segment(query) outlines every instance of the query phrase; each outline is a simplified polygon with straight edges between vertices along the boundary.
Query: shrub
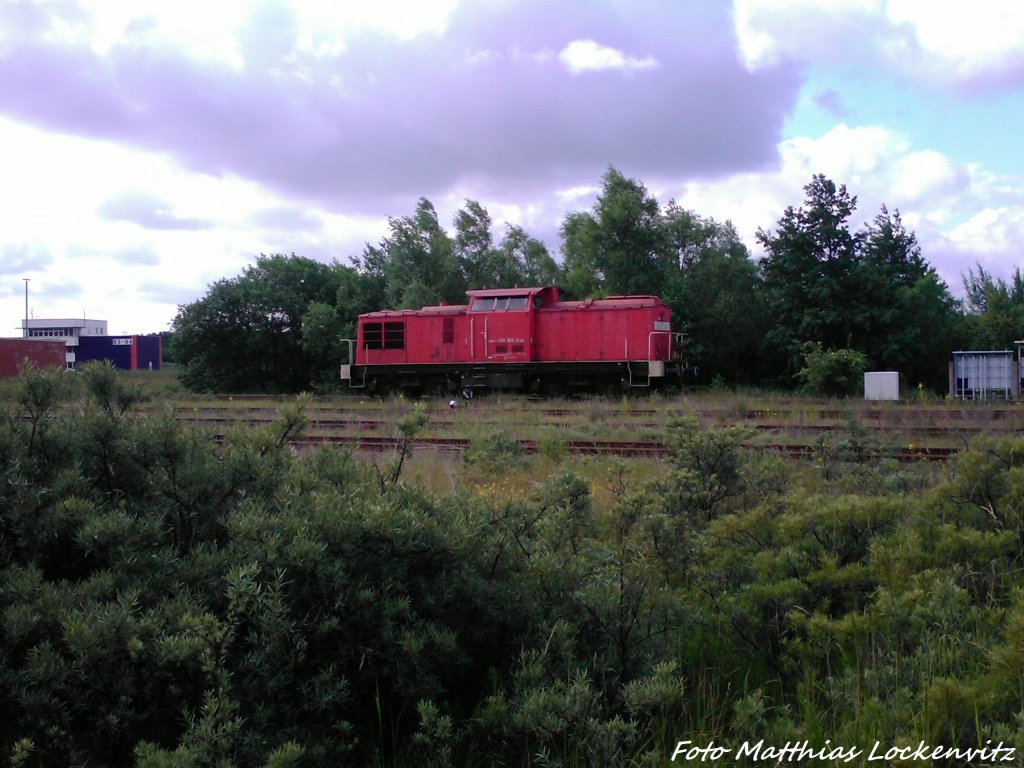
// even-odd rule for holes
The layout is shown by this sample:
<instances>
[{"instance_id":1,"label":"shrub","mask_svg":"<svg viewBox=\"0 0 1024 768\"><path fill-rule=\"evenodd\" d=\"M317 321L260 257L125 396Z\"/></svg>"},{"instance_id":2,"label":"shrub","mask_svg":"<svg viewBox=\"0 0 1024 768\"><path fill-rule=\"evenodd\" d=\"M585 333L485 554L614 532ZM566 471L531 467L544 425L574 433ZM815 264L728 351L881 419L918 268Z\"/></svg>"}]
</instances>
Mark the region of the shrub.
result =
<instances>
[{"instance_id":1,"label":"shrub","mask_svg":"<svg viewBox=\"0 0 1024 768\"><path fill-rule=\"evenodd\" d=\"M856 394L862 385L864 372L868 363L866 356L853 349L824 350L820 343L809 343L805 345L804 366L795 375L802 383L802 390L810 394L841 397Z\"/></svg>"}]
</instances>

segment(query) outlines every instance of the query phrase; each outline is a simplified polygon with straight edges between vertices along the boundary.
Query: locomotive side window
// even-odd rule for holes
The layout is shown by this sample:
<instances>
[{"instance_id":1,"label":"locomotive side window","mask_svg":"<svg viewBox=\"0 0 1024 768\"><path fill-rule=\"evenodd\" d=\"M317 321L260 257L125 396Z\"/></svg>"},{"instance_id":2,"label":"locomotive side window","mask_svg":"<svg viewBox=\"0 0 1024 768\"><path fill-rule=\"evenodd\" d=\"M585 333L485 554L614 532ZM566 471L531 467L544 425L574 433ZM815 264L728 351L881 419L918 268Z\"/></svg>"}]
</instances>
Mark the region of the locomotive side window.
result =
<instances>
[{"instance_id":1,"label":"locomotive side window","mask_svg":"<svg viewBox=\"0 0 1024 768\"><path fill-rule=\"evenodd\" d=\"M498 311L502 311L507 309L509 300L507 297L501 297L495 299L494 310Z\"/></svg>"},{"instance_id":2,"label":"locomotive side window","mask_svg":"<svg viewBox=\"0 0 1024 768\"><path fill-rule=\"evenodd\" d=\"M383 327L381 323L365 323L363 330L363 338L364 348L370 350L379 350L384 348Z\"/></svg>"},{"instance_id":3,"label":"locomotive side window","mask_svg":"<svg viewBox=\"0 0 1024 768\"><path fill-rule=\"evenodd\" d=\"M404 323L400 322L389 322L384 324L383 329L383 349L404 349Z\"/></svg>"},{"instance_id":4,"label":"locomotive side window","mask_svg":"<svg viewBox=\"0 0 1024 768\"><path fill-rule=\"evenodd\" d=\"M526 310L528 302L528 297L512 297L508 299L508 310Z\"/></svg>"},{"instance_id":5,"label":"locomotive side window","mask_svg":"<svg viewBox=\"0 0 1024 768\"><path fill-rule=\"evenodd\" d=\"M443 318L442 339L442 343L447 344L454 344L455 340L455 322L454 318Z\"/></svg>"},{"instance_id":6,"label":"locomotive side window","mask_svg":"<svg viewBox=\"0 0 1024 768\"><path fill-rule=\"evenodd\" d=\"M490 311L494 309L495 300L492 298L478 298L473 301L471 309L472 312Z\"/></svg>"}]
</instances>

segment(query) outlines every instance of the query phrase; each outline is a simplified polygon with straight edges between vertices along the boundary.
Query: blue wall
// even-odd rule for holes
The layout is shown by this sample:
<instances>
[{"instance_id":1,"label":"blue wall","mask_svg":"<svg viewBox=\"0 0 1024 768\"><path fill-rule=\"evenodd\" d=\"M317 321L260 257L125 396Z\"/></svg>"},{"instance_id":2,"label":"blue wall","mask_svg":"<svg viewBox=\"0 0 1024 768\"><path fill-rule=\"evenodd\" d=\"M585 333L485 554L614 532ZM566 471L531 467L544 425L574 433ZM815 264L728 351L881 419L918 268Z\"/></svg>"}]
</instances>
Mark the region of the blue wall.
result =
<instances>
[{"instance_id":1,"label":"blue wall","mask_svg":"<svg viewBox=\"0 0 1024 768\"><path fill-rule=\"evenodd\" d=\"M76 354L76 364L86 362L100 360L110 360L116 368L128 370L135 368L142 370L159 370L162 363L160 336L80 336L78 350Z\"/></svg>"},{"instance_id":2,"label":"blue wall","mask_svg":"<svg viewBox=\"0 0 1024 768\"><path fill-rule=\"evenodd\" d=\"M162 340L160 336L138 336L134 337L137 347L137 368L140 370L146 370L152 368L152 370L159 370L162 366Z\"/></svg>"}]
</instances>

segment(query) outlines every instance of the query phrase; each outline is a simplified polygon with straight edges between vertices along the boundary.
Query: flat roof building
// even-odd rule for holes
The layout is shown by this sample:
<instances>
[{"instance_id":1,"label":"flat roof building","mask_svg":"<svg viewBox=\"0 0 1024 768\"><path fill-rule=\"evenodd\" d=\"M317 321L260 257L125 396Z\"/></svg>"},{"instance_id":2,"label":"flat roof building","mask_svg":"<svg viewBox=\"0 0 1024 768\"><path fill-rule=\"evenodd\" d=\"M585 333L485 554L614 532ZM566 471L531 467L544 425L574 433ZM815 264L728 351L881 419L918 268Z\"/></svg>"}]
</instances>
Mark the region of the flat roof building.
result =
<instances>
[{"instance_id":1,"label":"flat roof building","mask_svg":"<svg viewBox=\"0 0 1024 768\"><path fill-rule=\"evenodd\" d=\"M66 344L66 367L74 370L81 337L106 336L108 325L106 320L79 318L41 318L37 319L22 320L21 326L23 338L34 339L61 340Z\"/></svg>"}]
</instances>

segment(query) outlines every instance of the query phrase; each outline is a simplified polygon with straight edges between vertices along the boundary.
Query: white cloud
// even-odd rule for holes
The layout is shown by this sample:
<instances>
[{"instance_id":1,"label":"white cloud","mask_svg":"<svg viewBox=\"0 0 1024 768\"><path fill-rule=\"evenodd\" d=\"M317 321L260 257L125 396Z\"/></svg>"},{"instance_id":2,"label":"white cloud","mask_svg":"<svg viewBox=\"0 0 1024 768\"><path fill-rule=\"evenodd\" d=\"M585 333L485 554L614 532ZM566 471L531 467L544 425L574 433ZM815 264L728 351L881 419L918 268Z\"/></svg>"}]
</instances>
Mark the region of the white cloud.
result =
<instances>
[{"instance_id":1,"label":"white cloud","mask_svg":"<svg viewBox=\"0 0 1024 768\"><path fill-rule=\"evenodd\" d=\"M819 139L796 137L780 144L780 153L784 167L791 173L804 177L806 183L814 173L823 173L835 180L842 181L851 186L858 185L880 173L880 166L908 149L906 139L880 126L855 127L839 124Z\"/></svg>"},{"instance_id":2,"label":"white cloud","mask_svg":"<svg viewBox=\"0 0 1024 768\"><path fill-rule=\"evenodd\" d=\"M467 51L465 58L465 62L471 66L484 66L495 63L502 58L502 54L494 50L480 49L482 50Z\"/></svg>"},{"instance_id":3,"label":"white cloud","mask_svg":"<svg viewBox=\"0 0 1024 768\"><path fill-rule=\"evenodd\" d=\"M948 191L954 191L965 186L967 172L965 168L959 167L949 158L933 150L908 153L895 164L892 176L892 193L895 198L911 202L936 198Z\"/></svg>"},{"instance_id":4,"label":"white cloud","mask_svg":"<svg viewBox=\"0 0 1024 768\"><path fill-rule=\"evenodd\" d=\"M824 55L852 46L863 46L864 39L844 40L843 29L859 18L878 16L882 10L882 0L733 0L733 19L740 56L751 70L777 65L784 58L806 59Z\"/></svg>"},{"instance_id":5,"label":"white cloud","mask_svg":"<svg viewBox=\"0 0 1024 768\"><path fill-rule=\"evenodd\" d=\"M23 273L34 272L44 268L53 262L53 256L48 247L39 242L31 243L9 243L0 245L0 275L7 276L19 276Z\"/></svg>"},{"instance_id":6,"label":"white cloud","mask_svg":"<svg viewBox=\"0 0 1024 768\"><path fill-rule=\"evenodd\" d=\"M959 252L990 262L994 260L1003 261L1002 257L1010 256L1019 265L1022 256L1017 249L1024 236L1024 211L1019 207L1005 208L986 208L978 212L967 221L952 229L947 236L948 240Z\"/></svg>"},{"instance_id":7,"label":"white cloud","mask_svg":"<svg viewBox=\"0 0 1024 768\"><path fill-rule=\"evenodd\" d=\"M964 82L980 77L997 76L1003 69L1020 67L1024 58L1024 4L1016 0L987 0L976 4L955 0L745 0L734 0L733 18L740 56L751 70L774 66L785 60L839 64L871 61L882 64L891 70L929 82Z\"/></svg>"},{"instance_id":8,"label":"white cloud","mask_svg":"<svg viewBox=\"0 0 1024 768\"><path fill-rule=\"evenodd\" d=\"M145 228L162 230L185 229L206 229L212 227L211 222L197 218L182 217L175 214L167 202L144 191L128 191L117 195L103 202L98 208L98 212L102 217L116 221L127 221Z\"/></svg>"},{"instance_id":9,"label":"white cloud","mask_svg":"<svg viewBox=\"0 0 1024 768\"><path fill-rule=\"evenodd\" d=\"M559 59L565 68L573 74L596 71L613 70L633 71L655 68L659 63L652 57L638 58L629 56L617 49L602 45L592 40L575 40L567 45L559 54Z\"/></svg>"},{"instance_id":10,"label":"white cloud","mask_svg":"<svg viewBox=\"0 0 1024 768\"><path fill-rule=\"evenodd\" d=\"M6 242L0 254L0 269L12 288L0 302L0 320L22 317L24 309L18 294L23 276L31 278L31 303L35 316L79 316L83 312L110 320L112 329L146 332L166 329L179 301L200 299L211 280L237 274L260 253L282 252L313 253L343 259L351 254L336 244L354 245L382 231L381 220L342 216L284 200L259 185L230 176L218 177L190 172L163 156L92 140L58 135L0 118L0 229ZM173 274L176 301L162 304L149 301L137 288L144 281L162 281ZM253 225L270 214L277 211L276 224L283 224L281 211L297 211L287 232L275 232ZM149 242L140 243L138 224L148 225ZM158 190L158 194L137 193L141 189ZM101 209L119 220L102 217Z\"/></svg>"},{"instance_id":11,"label":"white cloud","mask_svg":"<svg viewBox=\"0 0 1024 768\"><path fill-rule=\"evenodd\" d=\"M1019 60L1024 44L1024 4L1016 0L987 0L983 2L964 2L960 0L887 0L886 9L887 20L896 25L906 25L913 30L913 39L929 57L944 64L962 78L969 78L991 69L1000 67L1012 60Z\"/></svg>"},{"instance_id":12,"label":"white cloud","mask_svg":"<svg viewBox=\"0 0 1024 768\"><path fill-rule=\"evenodd\" d=\"M80 7L74 4L40 4L35 10L49 18L48 40L61 43L84 43L99 55L105 55L119 45L172 48L186 53L192 59L219 62L240 69L246 62L242 36L251 20L285 15L295 20L294 37L290 42L296 49L320 56L336 56L344 52L346 37L363 30L385 33L404 41L426 34L443 32L459 0L375 0L371 2L347 2L325 3L320 0L291 0L287 4L267 1L255 3L250 0L175 0L171 3L164 0L89 0ZM0 43L5 35L0 24Z\"/></svg>"}]
</instances>

